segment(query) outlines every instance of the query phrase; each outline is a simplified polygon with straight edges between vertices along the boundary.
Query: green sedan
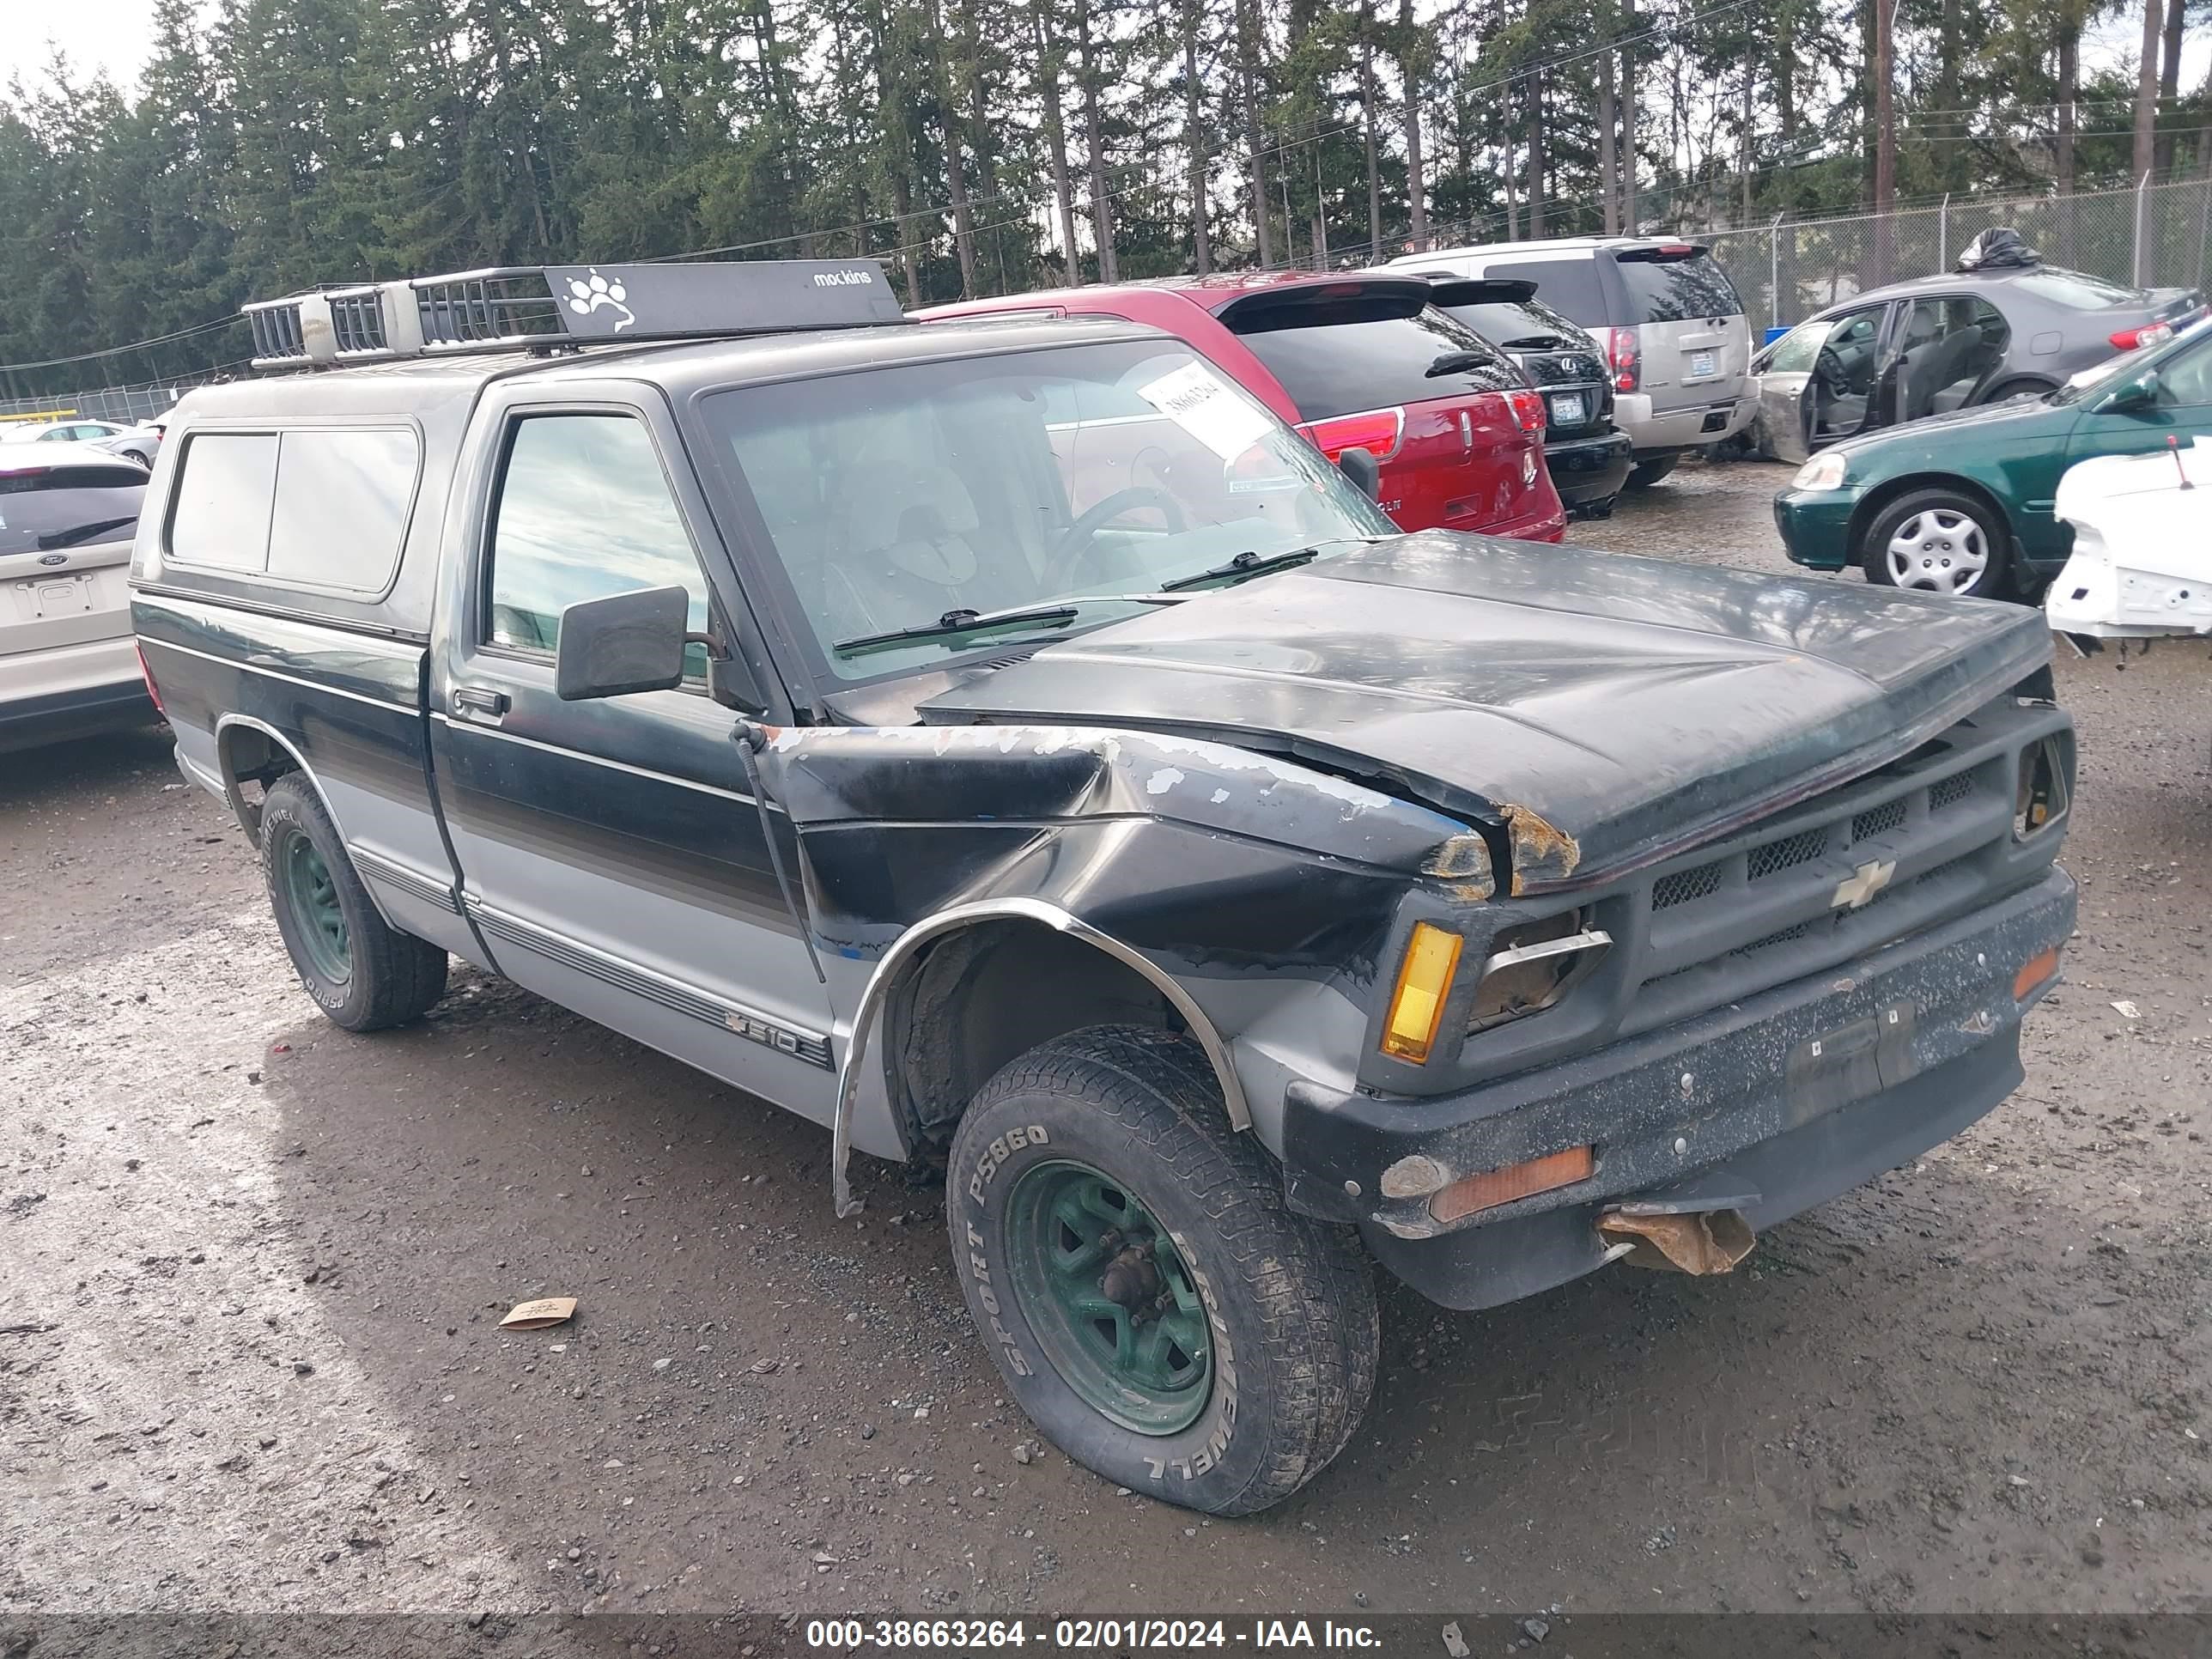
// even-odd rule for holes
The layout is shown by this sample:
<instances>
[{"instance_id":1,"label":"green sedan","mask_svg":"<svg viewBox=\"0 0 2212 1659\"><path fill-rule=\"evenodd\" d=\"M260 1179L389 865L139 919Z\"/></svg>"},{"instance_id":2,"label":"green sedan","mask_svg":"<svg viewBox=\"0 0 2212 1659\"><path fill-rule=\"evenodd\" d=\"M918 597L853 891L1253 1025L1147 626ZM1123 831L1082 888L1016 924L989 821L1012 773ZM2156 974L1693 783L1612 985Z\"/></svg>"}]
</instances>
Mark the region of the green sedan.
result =
<instances>
[{"instance_id":1,"label":"green sedan","mask_svg":"<svg viewBox=\"0 0 2212 1659\"><path fill-rule=\"evenodd\" d=\"M2050 394L1936 416L1842 442L1812 457L1774 501L1775 515L1790 559L1802 566L1832 572L1856 565L1872 583L1967 596L2033 598L2069 556L2072 532L2052 512L2059 478L2071 465L2094 457L2141 453L2212 436L2212 324L2200 324L2168 343L2138 351Z\"/></svg>"}]
</instances>

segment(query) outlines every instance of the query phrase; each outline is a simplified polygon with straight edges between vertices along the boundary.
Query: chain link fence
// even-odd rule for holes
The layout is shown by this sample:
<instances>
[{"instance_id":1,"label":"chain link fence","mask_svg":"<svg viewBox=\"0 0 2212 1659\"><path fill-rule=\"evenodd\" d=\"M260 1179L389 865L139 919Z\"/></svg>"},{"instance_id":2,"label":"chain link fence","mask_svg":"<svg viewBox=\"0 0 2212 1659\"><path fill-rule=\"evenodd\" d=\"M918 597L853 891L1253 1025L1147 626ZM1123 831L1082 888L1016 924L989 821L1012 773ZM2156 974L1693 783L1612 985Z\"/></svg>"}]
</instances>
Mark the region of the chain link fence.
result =
<instances>
[{"instance_id":1,"label":"chain link fence","mask_svg":"<svg viewBox=\"0 0 2212 1659\"><path fill-rule=\"evenodd\" d=\"M1972 238L1984 229L2010 226L2047 262L2133 286L2203 287L2212 242L2212 177L2113 191L2002 198L1948 198L1940 204L1893 212L1711 232L1701 235L1735 281L1755 331L1792 325L1821 308L1890 282L1947 271Z\"/></svg>"},{"instance_id":2,"label":"chain link fence","mask_svg":"<svg viewBox=\"0 0 2212 1659\"><path fill-rule=\"evenodd\" d=\"M40 396L0 396L0 421L7 423L73 417L131 424L161 416L191 386L213 380L230 378L234 370L217 370L130 384L88 386L66 393Z\"/></svg>"}]
</instances>

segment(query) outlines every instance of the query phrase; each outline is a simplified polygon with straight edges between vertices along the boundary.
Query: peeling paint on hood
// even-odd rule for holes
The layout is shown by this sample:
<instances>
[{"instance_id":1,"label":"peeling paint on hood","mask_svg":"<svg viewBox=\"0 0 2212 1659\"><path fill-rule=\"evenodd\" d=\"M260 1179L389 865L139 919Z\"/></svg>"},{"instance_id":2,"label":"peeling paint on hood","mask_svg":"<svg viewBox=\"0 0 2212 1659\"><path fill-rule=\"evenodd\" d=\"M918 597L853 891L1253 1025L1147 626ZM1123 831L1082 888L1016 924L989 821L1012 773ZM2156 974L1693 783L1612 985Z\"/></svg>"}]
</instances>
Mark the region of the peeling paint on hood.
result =
<instances>
[{"instance_id":1,"label":"peeling paint on hood","mask_svg":"<svg viewBox=\"0 0 2212 1659\"><path fill-rule=\"evenodd\" d=\"M1500 830L1516 858L1516 891L1599 882L1900 755L2048 661L2050 636L2036 612L2021 607L1435 532L1402 538L1112 624L935 695L920 710L931 724L1066 722L1200 736L1276 753L1414 800Z\"/></svg>"}]
</instances>

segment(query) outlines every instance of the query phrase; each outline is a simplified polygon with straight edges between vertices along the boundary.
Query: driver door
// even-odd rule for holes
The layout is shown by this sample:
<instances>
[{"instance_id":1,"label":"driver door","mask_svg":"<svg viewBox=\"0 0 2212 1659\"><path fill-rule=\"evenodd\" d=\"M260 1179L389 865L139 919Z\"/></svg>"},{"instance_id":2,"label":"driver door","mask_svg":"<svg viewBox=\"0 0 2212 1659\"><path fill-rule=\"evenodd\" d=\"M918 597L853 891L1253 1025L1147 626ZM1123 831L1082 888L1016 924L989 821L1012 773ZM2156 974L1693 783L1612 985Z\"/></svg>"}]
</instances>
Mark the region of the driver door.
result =
<instances>
[{"instance_id":1,"label":"driver door","mask_svg":"<svg viewBox=\"0 0 2212 1659\"><path fill-rule=\"evenodd\" d=\"M1875 306L1803 323L1773 344L1759 374L1759 419L1765 448L1782 462L1803 463L1814 451L1860 429L1866 413L1863 400L1848 425L1838 428L1833 421L1838 388L1856 366L1863 366L1869 387L1886 307Z\"/></svg>"},{"instance_id":2,"label":"driver door","mask_svg":"<svg viewBox=\"0 0 2212 1659\"><path fill-rule=\"evenodd\" d=\"M744 646L734 577L665 406L650 388L625 386L586 397L495 389L479 418L477 470L460 492L470 515L464 554L451 560L434 666L432 745L441 804L461 872L465 908L506 975L555 1001L796 1111L826 1119L834 1097L830 1006L778 890L759 811L732 737L735 716L705 696L703 649L693 647L682 688L566 702L554 690L561 614L571 603L634 589L681 586L693 596L690 629ZM764 819L790 869L799 868L788 821L773 811Z\"/></svg>"},{"instance_id":3,"label":"driver door","mask_svg":"<svg viewBox=\"0 0 2212 1659\"><path fill-rule=\"evenodd\" d=\"M1799 325L1768 348L1758 372L1758 419L1760 447L1781 461L1798 465L1808 459L1810 430L1806 404L1813 366L1834 319L1814 319Z\"/></svg>"},{"instance_id":4,"label":"driver door","mask_svg":"<svg viewBox=\"0 0 2212 1659\"><path fill-rule=\"evenodd\" d=\"M1800 426L1809 450L1821 448L1879 424L1884 323L1891 307L1877 305L1840 314L1833 320L1820 347L1800 400Z\"/></svg>"}]
</instances>

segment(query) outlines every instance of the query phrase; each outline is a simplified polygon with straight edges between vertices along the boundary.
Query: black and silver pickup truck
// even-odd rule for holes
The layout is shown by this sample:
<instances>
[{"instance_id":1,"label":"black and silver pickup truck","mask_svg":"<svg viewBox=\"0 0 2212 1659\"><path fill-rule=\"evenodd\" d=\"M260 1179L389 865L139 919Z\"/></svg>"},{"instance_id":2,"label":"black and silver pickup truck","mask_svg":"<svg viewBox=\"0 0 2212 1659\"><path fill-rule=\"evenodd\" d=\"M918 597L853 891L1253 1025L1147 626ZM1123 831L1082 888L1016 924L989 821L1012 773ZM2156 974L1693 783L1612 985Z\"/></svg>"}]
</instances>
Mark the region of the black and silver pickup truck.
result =
<instances>
[{"instance_id":1,"label":"black and silver pickup truck","mask_svg":"<svg viewBox=\"0 0 2212 1659\"><path fill-rule=\"evenodd\" d=\"M2071 725L2048 696L2048 631L2020 609L1392 526L1356 483L1180 341L1120 321L905 322L867 262L489 271L298 296L252 308L270 374L187 396L154 471L132 563L137 631L185 775L225 799L258 842L280 929L306 988L339 1025L362 1032L421 1016L458 956L830 1128L836 1204L850 1212L849 1153L944 1165L950 1245L980 1334L1010 1389L1062 1449L1114 1481L1212 1512L1251 1512L1296 1491L1347 1443L1378 1362L1373 1261L1449 1308L1492 1306L1617 1262L1725 1272L1770 1225L1915 1157L1991 1111L2019 1082L2021 1018L2055 981L2075 889L2054 863L2074 775Z\"/></svg>"}]
</instances>

